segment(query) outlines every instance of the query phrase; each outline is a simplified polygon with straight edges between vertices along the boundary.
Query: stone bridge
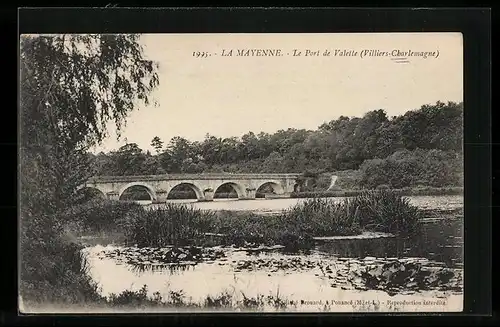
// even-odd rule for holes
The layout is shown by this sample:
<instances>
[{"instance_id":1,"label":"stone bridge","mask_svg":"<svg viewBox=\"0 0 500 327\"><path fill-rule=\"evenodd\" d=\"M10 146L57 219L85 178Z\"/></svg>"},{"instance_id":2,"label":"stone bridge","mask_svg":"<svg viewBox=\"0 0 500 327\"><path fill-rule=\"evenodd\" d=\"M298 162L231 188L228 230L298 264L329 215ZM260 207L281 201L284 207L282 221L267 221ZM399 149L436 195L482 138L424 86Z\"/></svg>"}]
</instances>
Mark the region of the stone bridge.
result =
<instances>
[{"instance_id":1,"label":"stone bridge","mask_svg":"<svg viewBox=\"0 0 500 327\"><path fill-rule=\"evenodd\" d=\"M286 196L295 191L298 184L296 180L301 174L239 174L222 173L218 174L175 174L155 175L133 176L97 176L88 180L86 184L79 188L90 188L97 189L103 197L115 200L119 200L124 192L131 187L138 186L145 189L153 202L157 203L166 201L170 191L180 185L189 186L195 193L198 201L212 201L215 193L221 186L230 185L238 195L238 199L255 199L257 190L265 186L269 186L273 189L273 193L279 196Z\"/></svg>"}]
</instances>

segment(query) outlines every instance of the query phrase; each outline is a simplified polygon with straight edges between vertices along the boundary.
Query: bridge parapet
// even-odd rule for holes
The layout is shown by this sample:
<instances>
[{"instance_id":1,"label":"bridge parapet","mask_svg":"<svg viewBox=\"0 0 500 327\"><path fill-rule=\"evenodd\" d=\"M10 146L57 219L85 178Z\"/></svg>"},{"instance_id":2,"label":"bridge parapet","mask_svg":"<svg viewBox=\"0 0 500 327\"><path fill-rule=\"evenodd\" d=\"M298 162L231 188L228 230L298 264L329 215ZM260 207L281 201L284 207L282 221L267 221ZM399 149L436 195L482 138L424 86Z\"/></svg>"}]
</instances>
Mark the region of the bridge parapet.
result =
<instances>
[{"instance_id":1,"label":"bridge parapet","mask_svg":"<svg viewBox=\"0 0 500 327\"><path fill-rule=\"evenodd\" d=\"M295 179L303 175L299 173L287 173L279 174L273 173L251 174L242 174L220 173L208 173L206 174L173 174L151 175L142 175L120 176L97 176L91 177L88 181L88 183L109 182L122 182L145 181L181 180L210 180L219 179L223 180L230 179L238 180L257 179Z\"/></svg>"}]
</instances>

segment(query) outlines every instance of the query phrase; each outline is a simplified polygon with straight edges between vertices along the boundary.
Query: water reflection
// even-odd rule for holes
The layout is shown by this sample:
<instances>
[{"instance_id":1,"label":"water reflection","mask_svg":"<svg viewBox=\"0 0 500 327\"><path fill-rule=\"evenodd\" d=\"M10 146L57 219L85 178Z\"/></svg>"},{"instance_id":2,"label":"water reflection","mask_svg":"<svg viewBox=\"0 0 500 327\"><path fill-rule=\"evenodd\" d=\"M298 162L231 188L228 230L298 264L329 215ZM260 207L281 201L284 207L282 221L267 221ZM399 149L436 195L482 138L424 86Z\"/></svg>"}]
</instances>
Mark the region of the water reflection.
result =
<instances>
[{"instance_id":1,"label":"water reflection","mask_svg":"<svg viewBox=\"0 0 500 327\"><path fill-rule=\"evenodd\" d=\"M184 263L162 264L148 264L144 263L134 264L127 264L131 271L137 274L141 274L146 272L150 272L154 273L159 272L166 272L170 274L181 274L186 271L193 270L197 263L194 262L190 263Z\"/></svg>"},{"instance_id":2,"label":"water reflection","mask_svg":"<svg viewBox=\"0 0 500 327\"><path fill-rule=\"evenodd\" d=\"M102 247L88 248L92 278L101 285L104 296L147 284L152 293L159 291L167 295L170 290L182 291L195 302L204 301L208 295L217 295L229 289L235 296L243 294L251 298L278 292L283 299L297 301L311 301L339 299L374 300L419 301L445 297L448 307L436 306L421 308L414 306L400 307L406 311L461 310L462 300L463 220L438 217L423 224L421 233L407 238L396 237L388 238L330 240L316 244L312 250L291 253L280 247L269 249L206 248L208 255L201 255L197 262L185 262L192 259L191 250L187 253L165 249L149 249L133 250L132 261L136 264L130 264L129 260L119 260L125 248L112 247L103 249L111 255L98 255L103 251ZM200 203L196 205L219 209L228 206L232 209L251 210L278 210L301 199L279 199L275 200L235 201L216 201L212 203ZM452 209L462 206L462 197L416 197L411 201L423 208L441 208ZM349 307L333 306L330 311L347 311L358 310ZM172 264L165 263L165 256L179 258L180 263ZM312 310L311 306L303 306L297 310ZM212 255L218 251L223 251L224 255ZM390 311L395 308L384 308Z\"/></svg>"},{"instance_id":3,"label":"water reflection","mask_svg":"<svg viewBox=\"0 0 500 327\"><path fill-rule=\"evenodd\" d=\"M411 237L403 238L399 237L378 239L336 240L327 241L317 246L317 250L343 257L358 258L363 258L367 256L380 257L422 257L435 261L442 262L449 267L461 267L463 263L463 237L462 220L458 219L444 219L439 221L435 221L423 224L421 233Z\"/></svg>"}]
</instances>

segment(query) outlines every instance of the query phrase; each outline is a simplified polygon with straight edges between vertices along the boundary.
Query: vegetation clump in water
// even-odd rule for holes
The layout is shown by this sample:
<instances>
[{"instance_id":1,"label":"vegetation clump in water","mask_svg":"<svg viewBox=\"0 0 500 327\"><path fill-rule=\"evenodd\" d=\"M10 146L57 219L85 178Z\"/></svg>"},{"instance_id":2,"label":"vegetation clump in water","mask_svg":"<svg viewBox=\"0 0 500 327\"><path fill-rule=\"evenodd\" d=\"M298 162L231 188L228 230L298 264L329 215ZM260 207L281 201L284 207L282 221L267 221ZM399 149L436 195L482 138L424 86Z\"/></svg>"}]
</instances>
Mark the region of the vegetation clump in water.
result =
<instances>
[{"instance_id":1,"label":"vegetation clump in water","mask_svg":"<svg viewBox=\"0 0 500 327\"><path fill-rule=\"evenodd\" d=\"M356 235L364 231L371 231L401 234L417 232L423 213L416 207L411 205L408 199L390 191L367 191L355 197L338 202L327 199L316 198L308 199L276 215L266 215L251 213L237 213L228 211L214 212L193 208L184 204L168 204L155 210L146 210L142 208L132 208L119 223L129 243L142 247L164 247L170 245L182 246L189 245L206 245L210 242L206 235L210 233L221 236L214 243L239 246L260 245L284 245L288 251L309 248L314 245L313 237L323 236Z\"/></svg>"},{"instance_id":2,"label":"vegetation clump in water","mask_svg":"<svg viewBox=\"0 0 500 327\"><path fill-rule=\"evenodd\" d=\"M419 262L416 260L395 259L390 261L376 264L366 264L357 268L348 267L347 280L357 289L363 290L370 289L383 290L390 295L394 295L407 292L436 289L443 290L460 290L461 276L455 270L443 267L434 267L423 262Z\"/></svg>"},{"instance_id":3,"label":"vegetation clump in water","mask_svg":"<svg viewBox=\"0 0 500 327\"><path fill-rule=\"evenodd\" d=\"M206 248L191 246L187 246L183 247L176 247L154 248L149 247L141 248L130 247L126 248L119 248L109 251L102 251L100 256L115 259L121 262L132 264L167 264L191 262L213 261L224 257L225 255L223 251L212 248Z\"/></svg>"},{"instance_id":4,"label":"vegetation clump in water","mask_svg":"<svg viewBox=\"0 0 500 327\"><path fill-rule=\"evenodd\" d=\"M410 204L409 198L403 197L396 192L388 190L380 191L369 191L346 201L348 203L349 215L352 214L353 207L355 208L356 224L364 230L400 234L410 234L418 231L423 214L419 208Z\"/></svg>"},{"instance_id":5,"label":"vegetation clump in water","mask_svg":"<svg viewBox=\"0 0 500 327\"><path fill-rule=\"evenodd\" d=\"M208 232L210 228L210 222L215 219L215 213L213 212L196 209L186 205L180 204L167 203L166 205L155 210L146 210L142 208L128 212L120 224L129 243L136 244L140 247L164 247L170 245L183 246L198 243L203 237L203 233Z\"/></svg>"}]
</instances>

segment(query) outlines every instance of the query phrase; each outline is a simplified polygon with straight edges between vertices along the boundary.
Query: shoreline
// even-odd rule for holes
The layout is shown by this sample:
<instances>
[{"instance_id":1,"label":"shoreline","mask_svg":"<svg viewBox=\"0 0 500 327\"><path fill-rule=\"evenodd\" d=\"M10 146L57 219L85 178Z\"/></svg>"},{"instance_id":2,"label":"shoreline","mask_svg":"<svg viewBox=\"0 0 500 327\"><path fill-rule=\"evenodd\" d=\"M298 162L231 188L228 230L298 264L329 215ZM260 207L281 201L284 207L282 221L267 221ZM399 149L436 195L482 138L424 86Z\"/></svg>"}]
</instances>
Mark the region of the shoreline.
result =
<instances>
[{"instance_id":1,"label":"shoreline","mask_svg":"<svg viewBox=\"0 0 500 327\"><path fill-rule=\"evenodd\" d=\"M463 311L463 294L451 294L436 296L435 292L425 292L418 294L407 295L403 294L393 297L373 291L357 296L342 292L334 294L344 300L332 300L330 296L318 299L292 300L293 304L283 308L276 308L270 304L255 309L238 307L232 308L212 308L193 306L189 304L181 306L158 304L148 305L139 307L91 305L77 305L64 307L55 305L34 305L20 307L21 312L25 314L103 314L164 313L233 313L237 312L246 313L294 312L311 313L327 312L332 313L388 313L409 312L417 314L428 312L445 312L450 313Z\"/></svg>"},{"instance_id":2,"label":"shoreline","mask_svg":"<svg viewBox=\"0 0 500 327\"><path fill-rule=\"evenodd\" d=\"M445 187L441 188L433 187L426 187L424 188L414 188L392 189L384 189L378 190L374 189L369 191L390 191L395 192L403 196L436 196L459 195L464 195L464 187ZM318 191L303 192L299 192L290 194L290 198L302 198L325 197L327 198L332 197L351 197L359 195L368 189L351 189L349 190Z\"/></svg>"},{"instance_id":3,"label":"shoreline","mask_svg":"<svg viewBox=\"0 0 500 327\"><path fill-rule=\"evenodd\" d=\"M109 258L100 259L96 254L106 248L110 249L115 247L103 246L85 251L92 269L88 272L101 287L100 295L108 300L100 303L86 303L62 307L57 305L44 304L24 306L23 313L61 312L72 313L85 312L89 313L126 312L174 312L179 311L200 312L250 312L254 311L267 312L316 312L320 311L339 312L386 312L409 311L413 312L462 310L463 290L439 290L435 288L410 291L403 288L396 294L390 294L382 289L369 289L359 290L339 285L330 285L333 280L328 276L320 276L318 267L295 270L285 273L278 273L272 276L268 274L272 267L265 268L261 271L245 270L241 271L238 280L231 287L223 286L221 278L215 278L218 274L206 274L205 269L220 270L225 266L204 263L198 269L185 271L193 278L183 278L192 280L196 276L205 281L196 288L190 288L189 283L176 274L171 275L175 289L170 285L158 287L161 277L154 277L154 272L145 271L139 277L131 273L121 274L127 268L123 265L115 266L116 273L131 280L135 286L128 290L144 301L140 308L133 308L128 304L113 303L111 294L118 294L121 290L118 286L110 282L111 278L95 273L100 269L108 269L115 259ZM379 258L367 257L353 261L366 260L368 266L373 265ZM256 307L245 305L245 299L262 302ZM332 263L321 258L308 257L313 261L328 265ZM248 273L253 276L248 280L253 285L245 287L246 283L242 283L240 279L248 279ZM301 280L308 287L296 288L296 279ZM207 306L207 299L211 299L222 306ZM306 290L316 286L318 292L312 293ZM158 301L154 300L156 294L160 295L162 300ZM171 298L170 294L177 294L180 299ZM399 261L414 260L418 258L404 258ZM147 290L142 291L140 285L147 285ZM261 286L265 280L270 287ZM241 253L237 259L246 259ZM344 265L342 258L335 260ZM224 265L231 261L222 259ZM146 282L153 278L151 283ZM280 304L277 308L276 303Z\"/></svg>"}]
</instances>

